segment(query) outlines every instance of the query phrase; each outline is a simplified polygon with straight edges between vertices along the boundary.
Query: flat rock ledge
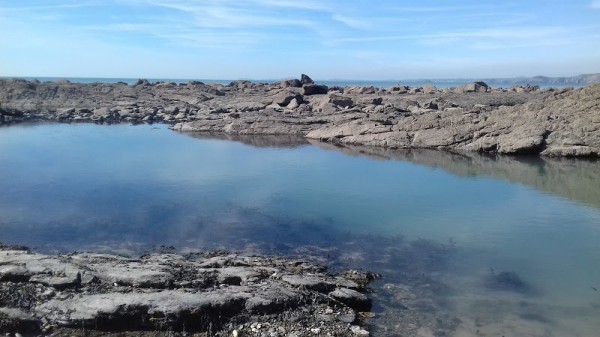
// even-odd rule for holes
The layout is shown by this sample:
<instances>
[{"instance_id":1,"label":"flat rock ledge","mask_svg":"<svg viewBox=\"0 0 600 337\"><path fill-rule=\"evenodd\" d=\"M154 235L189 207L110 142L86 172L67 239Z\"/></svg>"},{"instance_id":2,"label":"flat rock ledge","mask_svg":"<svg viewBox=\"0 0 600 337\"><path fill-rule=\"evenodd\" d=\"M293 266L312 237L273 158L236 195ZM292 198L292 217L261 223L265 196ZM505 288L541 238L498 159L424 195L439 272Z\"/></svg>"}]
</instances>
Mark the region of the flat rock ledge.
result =
<instances>
[{"instance_id":1,"label":"flat rock ledge","mask_svg":"<svg viewBox=\"0 0 600 337\"><path fill-rule=\"evenodd\" d=\"M183 255L162 253L142 255L139 259L106 254L78 253L63 255L47 255L30 252L22 247L0 246L0 332L10 335L98 336L112 334L122 336L328 336L369 336L368 332L361 326L361 317L370 310L371 303L366 294L368 284L375 276L370 273L354 270L336 274L330 273L323 267L302 260L277 257L251 256L214 252Z\"/></svg>"},{"instance_id":2,"label":"flat rock ledge","mask_svg":"<svg viewBox=\"0 0 600 337\"><path fill-rule=\"evenodd\" d=\"M372 87L330 87L316 84L305 74L300 79L272 83L232 82L228 85L210 84L194 81L183 84L139 80L135 85L99 83L83 84L65 81L47 82L20 80L0 80L0 125L31 121L115 123L169 123L174 130L188 132L221 133L233 135L296 135L325 142L406 149L436 149L519 155L532 155L576 157L600 157L600 83L583 88L541 89L535 86L517 86L506 89L489 87L483 82L474 82L461 87L440 89L433 86L413 87L398 85L387 89Z\"/></svg>"}]
</instances>

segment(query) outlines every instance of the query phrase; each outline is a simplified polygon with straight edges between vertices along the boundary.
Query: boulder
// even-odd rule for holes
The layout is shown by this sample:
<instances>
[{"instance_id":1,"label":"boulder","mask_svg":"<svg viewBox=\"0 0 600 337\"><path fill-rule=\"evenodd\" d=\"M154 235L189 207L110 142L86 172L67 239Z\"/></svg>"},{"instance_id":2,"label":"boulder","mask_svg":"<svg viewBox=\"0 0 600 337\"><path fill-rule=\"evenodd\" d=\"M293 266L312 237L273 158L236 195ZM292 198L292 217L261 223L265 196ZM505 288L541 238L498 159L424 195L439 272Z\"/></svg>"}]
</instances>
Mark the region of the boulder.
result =
<instances>
[{"instance_id":1,"label":"boulder","mask_svg":"<svg viewBox=\"0 0 600 337\"><path fill-rule=\"evenodd\" d=\"M431 85L424 85L422 88L422 92L426 94L432 94L436 92L437 92L437 88L435 86Z\"/></svg>"},{"instance_id":2,"label":"boulder","mask_svg":"<svg viewBox=\"0 0 600 337\"><path fill-rule=\"evenodd\" d=\"M335 94L329 94L327 98L324 99L325 103L331 103L342 108L350 108L354 106L355 104L352 98Z\"/></svg>"},{"instance_id":3,"label":"boulder","mask_svg":"<svg viewBox=\"0 0 600 337\"><path fill-rule=\"evenodd\" d=\"M303 86L303 94L307 96L313 95L326 94L327 94L329 88L325 85L308 84Z\"/></svg>"},{"instance_id":4,"label":"boulder","mask_svg":"<svg viewBox=\"0 0 600 337\"><path fill-rule=\"evenodd\" d=\"M334 298L356 310L361 311L366 311L370 310L371 306L371 302L366 295L354 290L346 288L338 288L328 294Z\"/></svg>"},{"instance_id":5,"label":"boulder","mask_svg":"<svg viewBox=\"0 0 600 337\"><path fill-rule=\"evenodd\" d=\"M470 92L487 92L489 88L489 87L485 82L479 81L480 82L475 82L467 84L463 87L463 92L467 93Z\"/></svg>"},{"instance_id":6,"label":"boulder","mask_svg":"<svg viewBox=\"0 0 600 337\"><path fill-rule=\"evenodd\" d=\"M296 100L300 104L303 100L302 95L297 92L291 91L286 91L288 90L277 93L273 97L273 103L283 107L284 106L286 106L292 102L292 100Z\"/></svg>"},{"instance_id":7,"label":"boulder","mask_svg":"<svg viewBox=\"0 0 600 337\"><path fill-rule=\"evenodd\" d=\"M305 74L301 74L301 78L300 81L302 85L314 84L315 83L309 76Z\"/></svg>"},{"instance_id":8,"label":"boulder","mask_svg":"<svg viewBox=\"0 0 600 337\"><path fill-rule=\"evenodd\" d=\"M300 80L296 79L289 79L291 80L287 80L280 82L280 86L284 88L291 87L302 87L302 84Z\"/></svg>"},{"instance_id":9,"label":"boulder","mask_svg":"<svg viewBox=\"0 0 600 337\"><path fill-rule=\"evenodd\" d=\"M101 117L105 118L110 116L111 114L111 110L108 108L105 107L103 108L94 109L93 112L94 116Z\"/></svg>"}]
</instances>

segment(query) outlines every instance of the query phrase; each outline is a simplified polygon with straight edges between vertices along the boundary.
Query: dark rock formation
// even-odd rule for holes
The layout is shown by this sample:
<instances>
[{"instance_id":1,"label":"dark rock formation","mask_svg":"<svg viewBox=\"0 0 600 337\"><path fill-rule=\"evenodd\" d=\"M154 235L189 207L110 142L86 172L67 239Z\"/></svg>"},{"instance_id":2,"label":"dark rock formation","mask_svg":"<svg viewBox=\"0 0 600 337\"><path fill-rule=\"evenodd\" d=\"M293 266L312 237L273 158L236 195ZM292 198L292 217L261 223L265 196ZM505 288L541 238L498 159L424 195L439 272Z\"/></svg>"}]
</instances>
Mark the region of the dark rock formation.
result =
<instances>
[{"instance_id":1,"label":"dark rock formation","mask_svg":"<svg viewBox=\"0 0 600 337\"><path fill-rule=\"evenodd\" d=\"M315 84L315 83L308 75L304 74L301 75L301 79L300 81L302 85L306 85Z\"/></svg>"},{"instance_id":2,"label":"dark rock formation","mask_svg":"<svg viewBox=\"0 0 600 337\"><path fill-rule=\"evenodd\" d=\"M324 85L308 84L304 85L303 86L303 94L308 96L311 95L317 95L326 94L328 91L328 87Z\"/></svg>"}]
</instances>

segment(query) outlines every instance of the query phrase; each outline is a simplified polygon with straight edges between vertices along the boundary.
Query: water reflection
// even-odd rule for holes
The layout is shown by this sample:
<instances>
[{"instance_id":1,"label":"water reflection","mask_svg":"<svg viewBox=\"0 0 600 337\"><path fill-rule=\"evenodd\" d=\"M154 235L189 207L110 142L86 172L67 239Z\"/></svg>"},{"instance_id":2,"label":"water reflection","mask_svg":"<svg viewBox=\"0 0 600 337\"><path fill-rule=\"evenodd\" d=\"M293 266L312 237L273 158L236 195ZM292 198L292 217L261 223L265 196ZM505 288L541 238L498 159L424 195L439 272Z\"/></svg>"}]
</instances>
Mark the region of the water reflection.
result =
<instances>
[{"instance_id":1,"label":"water reflection","mask_svg":"<svg viewBox=\"0 0 600 337\"><path fill-rule=\"evenodd\" d=\"M305 137L297 135L247 135L229 134L209 133L187 132L182 132L182 134L198 139L212 139L232 141L239 142L253 147L272 148L294 148L309 145L311 144Z\"/></svg>"},{"instance_id":2,"label":"water reflection","mask_svg":"<svg viewBox=\"0 0 600 337\"><path fill-rule=\"evenodd\" d=\"M439 168L459 176L470 177L476 177L480 176L500 179L533 187L545 192L557 195L584 204L600 208L600 175L597 171L600 167L600 160L596 159L552 158L543 157L482 155L475 153L454 153L432 150L398 150L370 147L344 146L325 143L311 140L311 144L327 150L341 151L346 154L363 156L373 159L393 159L405 161L434 168Z\"/></svg>"},{"instance_id":3,"label":"water reflection","mask_svg":"<svg viewBox=\"0 0 600 337\"><path fill-rule=\"evenodd\" d=\"M29 245L38 250L111 250L135 254L164 245L182 250L219 249L308 256L338 267L366 268L384 274L384 279L374 285L375 313L373 331L382 336L408 335L485 336L561 336L572 330L582 336L593 336L600 328L600 295L592 289L600 287L600 260L599 163L591 161L485 157L474 154L458 155L435 151L399 151L308 143L305 139L293 137L200 135L184 136L160 126L47 125L47 126L0 128L0 241Z\"/></svg>"},{"instance_id":4,"label":"water reflection","mask_svg":"<svg viewBox=\"0 0 600 337\"><path fill-rule=\"evenodd\" d=\"M256 147L282 147L291 148L303 146L310 144L328 151L337 151L352 156L359 156L374 160L396 160L405 161L429 167L442 169L453 174L464 177L488 177L525 185L584 204L600 208L600 160L586 158L582 159L541 157L535 156L517 156L485 155L467 152L455 153L444 151L421 149L406 150L326 143L298 136L262 135L232 135L197 133L183 133L189 136L199 139L221 139L233 141Z\"/></svg>"}]
</instances>

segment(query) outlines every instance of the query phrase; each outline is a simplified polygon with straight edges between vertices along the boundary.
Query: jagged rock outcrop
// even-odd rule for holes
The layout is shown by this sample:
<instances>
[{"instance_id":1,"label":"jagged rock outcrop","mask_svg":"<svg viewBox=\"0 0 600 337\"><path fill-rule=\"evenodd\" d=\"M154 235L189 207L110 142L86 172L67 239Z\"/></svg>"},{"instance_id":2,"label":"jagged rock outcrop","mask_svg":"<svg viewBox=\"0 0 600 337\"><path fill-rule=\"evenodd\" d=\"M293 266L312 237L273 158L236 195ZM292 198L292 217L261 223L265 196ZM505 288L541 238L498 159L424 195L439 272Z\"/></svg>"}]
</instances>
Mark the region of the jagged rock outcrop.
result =
<instances>
[{"instance_id":1,"label":"jagged rock outcrop","mask_svg":"<svg viewBox=\"0 0 600 337\"><path fill-rule=\"evenodd\" d=\"M329 87L316 84L306 74L302 79L270 84L235 81L226 86L193 82L185 84L153 83L143 80L131 86L124 84L78 84L66 82L41 83L36 81L0 80L0 125L32 120L50 120L62 122L130 123L157 122L172 124L174 130L235 134L273 135L278 134L297 135L328 142L399 148L426 148L508 154L540 154L546 156L600 157L600 84L578 89L540 89L536 87L517 87L509 89L494 89L481 82L475 82L460 88L438 90L432 86L417 88L397 86L389 90L371 87Z\"/></svg>"}]
</instances>

